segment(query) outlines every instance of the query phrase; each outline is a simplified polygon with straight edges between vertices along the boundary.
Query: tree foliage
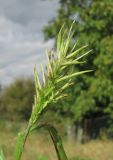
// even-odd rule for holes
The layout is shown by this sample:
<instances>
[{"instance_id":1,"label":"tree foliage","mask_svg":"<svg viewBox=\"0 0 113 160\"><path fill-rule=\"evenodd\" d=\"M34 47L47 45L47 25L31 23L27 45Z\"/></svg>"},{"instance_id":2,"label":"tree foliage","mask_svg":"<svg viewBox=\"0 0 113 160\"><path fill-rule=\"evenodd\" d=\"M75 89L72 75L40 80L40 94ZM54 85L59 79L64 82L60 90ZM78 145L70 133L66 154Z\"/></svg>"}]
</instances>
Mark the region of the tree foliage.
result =
<instances>
[{"instance_id":1,"label":"tree foliage","mask_svg":"<svg viewBox=\"0 0 113 160\"><path fill-rule=\"evenodd\" d=\"M87 65L81 65L76 67L76 69L80 70L88 67L92 68L94 71L92 74L83 76L78 78L77 81L75 78L75 84L77 83L73 89L66 91L70 94L67 102L65 101L63 105L61 104L61 112L66 114L70 112L71 118L73 114L74 120L80 120L84 118L84 116L90 117L96 112L109 115L112 119L113 115L113 80L112 82L113 76L113 50L112 46L113 42L113 0L105 0L101 1L95 0L60 0L60 7L58 11L57 15L54 19L49 22L48 26L45 27L44 30L45 39L47 40L50 38L56 38L57 33L61 25L65 23L67 28L69 27L73 20L75 20L75 28L74 39L78 40L80 45L83 44L88 44L89 48L93 49L93 53L88 57L88 61ZM65 106L64 109L62 106Z\"/></svg>"},{"instance_id":2,"label":"tree foliage","mask_svg":"<svg viewBox=\"0 0 113 160\"><path fill-rule=\"evenodd\" d=\"M2 92L1 97L1 102L0 109L1 107L0 118L1 116L3 117L11 120L18 119L24 119L24 120L29 118L32 109L32 105L34 98L34 81L31 79L24 79L20 78L20 79L15 80L15 82L14 82L8 86L5 87Z\"/></svg>"}]
</instances>

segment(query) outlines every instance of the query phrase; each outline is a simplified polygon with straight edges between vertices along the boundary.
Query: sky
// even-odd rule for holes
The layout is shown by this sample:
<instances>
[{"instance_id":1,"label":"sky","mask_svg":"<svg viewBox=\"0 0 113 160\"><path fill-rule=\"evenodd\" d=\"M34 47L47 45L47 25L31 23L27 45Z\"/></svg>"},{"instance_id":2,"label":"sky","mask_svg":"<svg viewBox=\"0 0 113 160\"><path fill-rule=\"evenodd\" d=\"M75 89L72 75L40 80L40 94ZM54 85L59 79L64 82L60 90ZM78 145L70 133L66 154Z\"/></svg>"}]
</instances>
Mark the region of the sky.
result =
<instances>
[{"instance_id":1,"label":"sky","mask_svg":"<svg viewBox=\"0 0 113 160\"><path fill-rule=\"evenodd\" d=\"M58 0L0 0L0 84L4 86L4 85L8 85L14 81L17 77L24 77L28 76L28 77L33 75L33 70L35 63L37 67L38 70L39 68L40 61L41 62L45 65L45 49L49 48L50 49L53 45L53 40L47 41L49 42L44 42L44 36L42 31L43 27L47 25L48 21L55 17L57 9L58 9Z\"/></svg>"}]
</instances>

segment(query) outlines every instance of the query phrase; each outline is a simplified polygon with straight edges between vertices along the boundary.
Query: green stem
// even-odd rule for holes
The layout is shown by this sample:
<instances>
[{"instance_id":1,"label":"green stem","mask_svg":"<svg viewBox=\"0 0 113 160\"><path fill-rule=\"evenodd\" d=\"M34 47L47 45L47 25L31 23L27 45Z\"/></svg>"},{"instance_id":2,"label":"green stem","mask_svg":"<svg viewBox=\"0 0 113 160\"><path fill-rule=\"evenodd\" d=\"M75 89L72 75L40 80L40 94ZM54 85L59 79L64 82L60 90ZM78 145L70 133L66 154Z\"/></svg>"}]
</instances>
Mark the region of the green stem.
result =
<instances>
[{"instance_id":1,"label":"green stem","mask_svg":"<svg viewBox=\"0 0 113 160\"><path fill-rule=\"evenodd\" d=\"M64 149L61 138L58 133L56 129L52 126L48 124L41 124L43 125L35 126L36 127L32 128L32 131L36 129L36 128L40 129L38 128L44 128L48 130L52 139L56 152L58 160L68 160L67 156Z\"/></svg>"},{"instance_id":2,"label":"green stem","mask_svg":"<svg viewBox=\"0 0 113 160\"><path fill-rule=\"evenodd\" d=\"M19 133L17 139L16 148L15 146L14 160L20 160L22 155L23 150L25 145L25 143L30 132L31 126L32 125L28 125L27 129L24 131Z\"/></svg>"},{"instance_id":3,"label":"green stem","mask_svg":"<svg viewBox=\"0 0 113 160\"><path fill-rule=\"evenodd\" d=\"M49 132L51 136L55 149L57 154L58 160L68 160L67 156L64 150L61 138L60 137L57 132L57 131L54 127L50 126L52 127L49 127Z\"/></svg>"}]
</instances>

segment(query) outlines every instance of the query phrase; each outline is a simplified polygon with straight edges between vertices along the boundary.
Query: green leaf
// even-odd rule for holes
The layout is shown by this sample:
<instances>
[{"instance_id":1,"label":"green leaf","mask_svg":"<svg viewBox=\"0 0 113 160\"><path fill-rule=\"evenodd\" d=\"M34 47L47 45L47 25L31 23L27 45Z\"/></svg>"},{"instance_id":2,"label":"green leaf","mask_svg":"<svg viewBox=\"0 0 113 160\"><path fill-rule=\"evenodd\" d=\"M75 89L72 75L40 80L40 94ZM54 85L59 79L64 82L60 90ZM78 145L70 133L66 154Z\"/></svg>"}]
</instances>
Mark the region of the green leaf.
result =
<instances>
[{"instance_id":1,"label":"green leaf","mask_svg":"<svg viewBox=\"0 0 113 160\"><path fill-rule=\"evenodd\" d=\"M84 62L86 61L82 62L76 60L71 61L67 62L66 62L61 65L65 66L72 65L86 63Z\"/></svg>"},{"instance_id":2,"label":"green leaf","mask_svg":"<svg viewBox=\"0 0 113 160\"><path fill-rule=\"evenodd\" d=\"M89 46L87 45L84 46L78 49L71 53L66 57L67 59L70 58L74 57L74 56L85 48Z\"/></svg>"},{"instance_id":3,"label":"green leaf","mask_svg":"<svg viewBox=\"0 0 113 160\"><path fill-rule=\"evenodd\" d=\"M52 75L52 68L49 56L49 52L50 51L46 50L46 54L47 60L48 64L47 62L48 74L51 73ZM51 53L50 52L50 54L51 54Z\"/></svg>"},{"instance_id":4,"label":"green leaf","mask_svg":"<svg viewBox=\"0 0 113 160\"><path fill-rule=\"evenodd\" d=\"M92 50L89 51L82 55L75 59L78 60L82 58L92 52Z\"/></svg>"},{"instance_id":5,"label":"green leaf","mask_svg":"<svg viewBox=\"0 0 113 160\"><path fill-rule=\"evenodd\" d=\"M77 46L78 41L76 41L72 49L71 50L72 53L74 51L76 46Z\"/></svg>"},{"instance_id":6,"label":"green leaf","mask_svg":"<svg viewBox=\"0 0 113 160\"><path fill-rule=\"evenodd\" d=\"M58 58L62 57L61 56L61 50L62 38L62 32L64 28L64 26L63 24L59 32L57 39L57 46Z\"/></svg>"},{"instance_id":7,"label":"green leaf","mask_svg":"<svg viewBox=\"0 0 113 160\"><path fill-rule=\"evenodd\" d=\"M67 39L65 45L64 52L64 56L66 56L66 54L70 46L70 43L74 34L75 31L73 31L74 20L70 28L69 32L67 36Z\"/></svg>"},{"instance_id":8,"label":"green leaf","mask_svg":"<svg viewBox=\"0 0 113 160\"><path fill-rule=\"evenodd\" d=\"M14 160L20 160L23 150L26 140L31 128L31 126L28 126L26 130L20 133L18 133L16 145L14 155Z\"/></svg>"},{"instance_id":9,"label":"green leaf","mask_svg":"<svg viewBox=\"0 0 113 160\"><path fill-rule=\"evenodd\" d=\"M5 158L2 148L0 151L0 160L5 160Z\"/></svg>"},{"instance_id":10,"label":"green leaf","mask_svg":"<svg viewBox=\"0 0 113 160\"><path fill-rule=\"evenodd\" d=\"M66 80L79 75L89 72L92 72L94 70L85 70L87 71L82 71L68 75L61 78L57 80L57 84L58 83L62 81Z\"/></svg>"},{"instance_id":11,"label":"green leaf","mask_svg":"<svg viewBox=\"0 0 113 160\"><path fill-rule=\"evenodd\" d=\"M55 96L59 95L60 94L67 88L73 84L72 81L71 83L69 79L69 82L65 84L56 92Z\"/></svg>"},{"instance_id":12,"label":"green leaf","mask_svg":"<svg viewBox=\"0 0 113 160\"><path fill-rule=\"evenodd\" d=\"M44 70L44 68L42 64L41 64L42 76L43 82L45 86L46 80Z\"/></svg>"},{"instance_id":13,"label":"green leaf","mask_svg":"<svg viewBox=\"0 0 113 160\"><path fill-rule=\"evenodd\" d=\"M36 94L38 95L42 87L41 86L38 74L36 69L36 65L34 68L34 74L35 84Z\"/></svg>"},{"instance_id":14,"label":"green leaf","mask_svg":"<svg viewBox=\"0 0 113 160\"><path fill-rule=\"evenodd\" d=\"M43 125L36 126L35 125L33 129L32 127L32 131L36 129L43 128L49 131L50 135L52 140L57 154L58 160L68 160L68 159L64 150L61 138L58 133L56 129L52 126L48 124L41 124Z\"/></svg>"},{"instance_id":15,"label":"green leaf","mask_svg":"<svg viewBox=\"0 0 113 160\"><path fill-rule=\"evenodd\" d=\"M56 97L55 98L55 102L56 102L63 98L69 96L66 94L61 94L60 96Z\"/></svg>"},{"instance_id":16,"label":"green leaf","mask_svg":"<svg viewBox=\"0 0 113 160\"><path fill-rule=\"evenodd\" d=\"M23 147L24 137L25 137L23 133L19 133L17 138L17 142L15 150L14 157L15 160L19 160L21 155L22 150L20 150L24 148Z\"/></svg>"}]
</instances>

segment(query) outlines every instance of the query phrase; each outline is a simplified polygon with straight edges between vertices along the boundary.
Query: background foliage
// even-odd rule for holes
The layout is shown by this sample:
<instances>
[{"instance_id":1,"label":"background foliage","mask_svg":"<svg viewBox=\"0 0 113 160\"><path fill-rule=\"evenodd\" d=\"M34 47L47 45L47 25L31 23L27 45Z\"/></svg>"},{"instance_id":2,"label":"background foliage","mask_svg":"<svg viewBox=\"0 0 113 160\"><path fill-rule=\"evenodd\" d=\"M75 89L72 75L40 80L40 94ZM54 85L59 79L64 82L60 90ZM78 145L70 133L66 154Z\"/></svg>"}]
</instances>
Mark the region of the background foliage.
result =
<instances>
[{"instance_id":1,"label":"background foliage","mask_svg":"<svg viewBox=\"0 0 113 160\"><path fill-rule=\"evenodd\" d=\"M108 118L106 118L107 129L112 130L113 126L112 124L113 118L113 63L113 46L112 48L113 40L113 0L104 0L100 1L96 0L59 0L60 5L55 18L50 21L43 31L46 40L53 38L55 39L55 48L56 46L56 39L57 34L63 23L65 23L68 30L74 19L75 20L74 29L75 31L74 36L74 40L78 40L78 44L76 47L78 48L83 45L88 44L89 46L89 50L93 48L92 54L87 57L87 63L76 66L76 70L83 70L89 68L95 70L92 73L75 78L73 87L71 89L67 89L68 98L64 101L58 103L52 107L51 111L46 113L45 120L50 121L54 119L51 115L55 115L54 116L60 126L64 124L64 128L68 130L69 126L77 125L82 122L85 118L90 119L104 116ZM13 120L18 119L28 119L31 111L31 107L33 102L34 90L34 83L32 79L19 79L10 85L2 89L0 86L0 117L7 119ZM65 118L65 124L63 122Z\"/></svg>"},{"instance_id":2,"label":"background foliage","mask_svg":"<svg viewBox=\"0 0 113 160\"><path fill-rule=\"evenodd\" d=\"M82 0L84 1L76 0L60 0L60 7L56 17L48 23L48 25L44 29L44 33L46 41L50 38L56 38L57 33L62 23L66 23L67 28L69 27L73 20L75 20L75 32L74 37L78 42L79 45L88 44L91 49L93 49L93 53L88 58L87 64L85 68L89 67L94 69L94 73L89 75L85 75L75 80L75 87L71 90L68 91L70 96L68 102L64 103L61 108L65 112L70 111L70 116L74 116L74 121L80 121L85 118L90 118L103 116L107 116L108 127L113 116L113 80L112 82L113 75L113 50L112 46L113 42L113 20L112 22L113 16L113 0L104 0L100 1L96 0ZM85 66L83 65L77 67L78 70L80 70Z\"/></svg>"},{"instance_id":3,"label":"background foliage","mask_svg":"<svg viewBox=\"0 0 113 160\"><path fill-rule=\"evenodd\" d=\"M20 79L15 80L15 82L8 86L4 88L1 94L0 101L1 105L0 106L0 117L11 120L27 120L29 118L32 108L34 97L33 98L35 90L34 87L34 81L32 79L28 78L29 79L24 79L20 78Z\"/></svg>"}]
</instances>

